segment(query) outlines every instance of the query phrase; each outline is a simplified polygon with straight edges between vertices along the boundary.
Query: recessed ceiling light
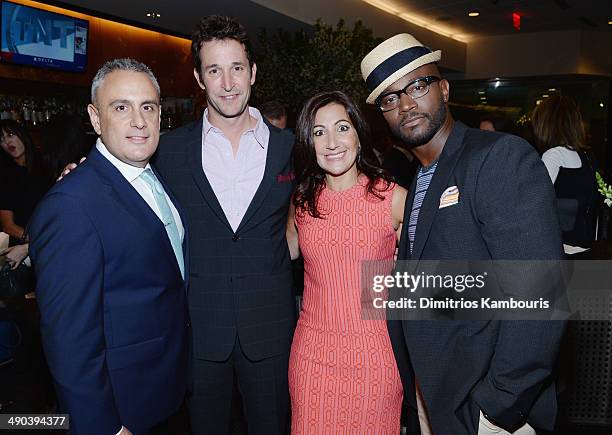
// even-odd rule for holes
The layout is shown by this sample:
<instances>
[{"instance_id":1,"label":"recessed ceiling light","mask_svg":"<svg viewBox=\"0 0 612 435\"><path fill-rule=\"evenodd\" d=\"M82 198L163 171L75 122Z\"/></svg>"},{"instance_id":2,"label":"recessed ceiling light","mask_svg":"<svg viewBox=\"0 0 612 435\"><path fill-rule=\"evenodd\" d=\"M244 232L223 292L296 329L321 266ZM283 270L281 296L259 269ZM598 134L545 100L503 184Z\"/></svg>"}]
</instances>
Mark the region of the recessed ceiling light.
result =
<instances>
[{"instance_id":1,"label":"recessed ceiling light","mask_svg":"<svg viewBox=\"0 0 612 435\"><path fill-rule=\"evenodd\" d=\"M485 94L485 91L481 91L483 90L479 91L478 90L478 94L482 94L480 95Z\"/></svg>"},{"instance_id":2,"label":"recessed ceiling light","mask_svg":"<svg viewBox=\"0 0 612 435\"><path fill-rule=\"evenodd\" d=\"M549 96L549 94L543 94L542 97L544 98L548 98Z\"/></svg>"},{"instance_id":3,"label":"recessed ceiling light","mask_svg":"<svg viewBox=\"0 0 612 435\"><path fill-rule=\"evenodd\" d=\"M600 102L599 105L602 109L604 107L604 103L602 102Z\"/></svg>"},{"instance_id":4,"label":"recessed ceiling light","mask_svg":"<svg viewBox=\"0 0 612 435\"><path fill-rule=\"evenodd\" d=\"M536 105L540 105L542 102L542 100L536 100Z\"/></svg>"},{"instance_id":5,"label":"recessed ceiling light","mask_svg":"<svg viewBox=\"0 0 612 435\"><path fill-rule=\"evenodd\" d=\"M159 18L162 16L159 13L155 12L151 12L146 14L147 17L155 18Z\"/></svg>"},{"instance_id":6,"label":"recessed ceiling light","mask_svg":"<svg viewBox=\"0 0 612 435\"><path fill-rule=\"evenodd\" d=\"M479 98L482 100L486 100L486 96L483 96Z\"/></svg>"},{"instance_id":7,"label":"recessed ceiling light","mask_svg":"<svg viewBox=\"0 0 612 435\"><path fill-rule=\"evenodd\" d=\"M612 25L612 20L609 20L608 23L608 25Z\"/></svg>"},{"instance_id":8,"label":"recessed ceiling light","mask_svg":"<svg viewBox=\"0 0 612 435\"><path fill-rule=\"evenodd\" d=\"M479 12L476 11L472 11L468 13L468 16L473 17L477 17L479 16Z\"/></svg>"},{"instance_id":9,"label":"recessed ceiling light","mask_svg":"<svg viewBox=\"0 0 612 435\"><path fill-rule=\"evenodd\" d=\"M549 88L548 91L551 92L555 92L556 90L556 88Z\"/></svg>"}]
</instances>

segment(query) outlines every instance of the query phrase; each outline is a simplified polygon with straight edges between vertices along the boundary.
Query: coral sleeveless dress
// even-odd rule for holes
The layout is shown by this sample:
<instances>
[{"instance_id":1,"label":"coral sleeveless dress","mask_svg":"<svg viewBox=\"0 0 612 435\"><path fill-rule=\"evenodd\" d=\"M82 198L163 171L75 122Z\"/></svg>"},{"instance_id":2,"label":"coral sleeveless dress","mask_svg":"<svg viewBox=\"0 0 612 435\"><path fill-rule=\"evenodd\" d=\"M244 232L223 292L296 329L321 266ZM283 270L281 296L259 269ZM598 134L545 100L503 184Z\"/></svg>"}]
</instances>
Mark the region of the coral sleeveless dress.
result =
<instances>
[{"instance_id":1,"label":"coral sleeveless dress","mask_svg":"<svg viewBox=\"0 0 612 435\"><path fill-rule=\"evenodd\" d=\"M384 319L365 320L361 312L361 266L363 260L388 260L391 265L397 241L392 219L392 195L395 184L383 193L384 201L366 194L365 177L361 177L358 183L348 190L337 192L324 188L319 197L319 209L324 218L316 219L308 214L296 212L300 248L304 259L304 300L292 345L289 366L289 382L292 410L292 434L332 435L347 434L398 434L400 430L400 418L403 390Z\"/></svg>"}]
</instances>

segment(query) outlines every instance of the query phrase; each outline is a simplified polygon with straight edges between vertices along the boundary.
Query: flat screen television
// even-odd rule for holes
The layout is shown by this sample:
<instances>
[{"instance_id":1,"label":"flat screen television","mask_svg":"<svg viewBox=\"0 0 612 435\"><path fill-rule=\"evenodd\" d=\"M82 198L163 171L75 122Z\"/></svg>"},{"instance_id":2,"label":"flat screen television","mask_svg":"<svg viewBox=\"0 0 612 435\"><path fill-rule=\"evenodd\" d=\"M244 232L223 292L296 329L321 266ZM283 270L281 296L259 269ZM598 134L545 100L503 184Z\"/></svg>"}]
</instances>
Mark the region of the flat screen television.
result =
<instances>
[{"instance_id":1,"label":"flat screen television","mask_svg":"<svg viewBox=\"0 0 612 435\"><path fill-rule=\"evenodd\" d=\"M7 63L27 65L55 69L80 72L86 71L89 21L1 0L1 37L0 60Z\"/></svg>"}]
</instances>

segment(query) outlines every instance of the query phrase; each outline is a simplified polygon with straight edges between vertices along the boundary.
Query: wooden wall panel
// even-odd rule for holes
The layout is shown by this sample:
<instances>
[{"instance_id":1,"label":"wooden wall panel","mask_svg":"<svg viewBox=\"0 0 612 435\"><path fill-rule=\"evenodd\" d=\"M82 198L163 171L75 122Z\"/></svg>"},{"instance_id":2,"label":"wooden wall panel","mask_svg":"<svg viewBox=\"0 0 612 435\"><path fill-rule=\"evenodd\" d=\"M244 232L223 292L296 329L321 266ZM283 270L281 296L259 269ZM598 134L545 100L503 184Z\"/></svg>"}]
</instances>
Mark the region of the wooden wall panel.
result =
<instances>
[{"instance_id":1,"label":"wooden wall panel","mask_svg":"<svg viewBox=\"0 0 612 435\"><path fill-rule=\"evenodd\" d=\"M94 74L105 61L120 57L131 57L143 62L152 68L160 83L163 96L193 97L200 93L192 74L193 66L190 51L190 40L128 25L29 0L11 0L13 2L75 17L89 21L88 61L86 73L76 73L0 63L0 78L25 80L82 87L89 87ZM11 83L3 79L0 83ZM0 89L5 92L10 90Z\"/></svg>"}]
</instances>

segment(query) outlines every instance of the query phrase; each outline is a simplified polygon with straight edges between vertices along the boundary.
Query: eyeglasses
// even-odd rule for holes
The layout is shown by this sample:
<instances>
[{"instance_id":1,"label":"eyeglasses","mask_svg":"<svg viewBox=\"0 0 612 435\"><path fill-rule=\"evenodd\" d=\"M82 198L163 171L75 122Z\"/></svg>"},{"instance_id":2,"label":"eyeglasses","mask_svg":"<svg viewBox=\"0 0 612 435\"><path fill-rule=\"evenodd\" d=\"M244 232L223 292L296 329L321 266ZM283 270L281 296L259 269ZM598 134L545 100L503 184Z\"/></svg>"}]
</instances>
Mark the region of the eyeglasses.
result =
<instances>
[{"instance_id":1,"label":"eyeglasses","mask_svg":"<svg viewBox=\"0 0 612 435\"><path fill-rule=\"evenodd\" d=\"M400 102L400 98L402 93L407 95L414 99L422 97L428 93L430 84L441 80L441 77L431 76L427 76L418 78L412 81L402 89L397 91L387 93L380 96L376 101L378 108L383 112L391 111L399 106Z\"/></svg>"}]
</instances>

